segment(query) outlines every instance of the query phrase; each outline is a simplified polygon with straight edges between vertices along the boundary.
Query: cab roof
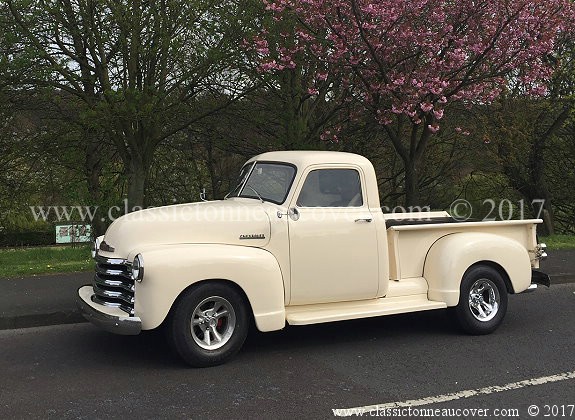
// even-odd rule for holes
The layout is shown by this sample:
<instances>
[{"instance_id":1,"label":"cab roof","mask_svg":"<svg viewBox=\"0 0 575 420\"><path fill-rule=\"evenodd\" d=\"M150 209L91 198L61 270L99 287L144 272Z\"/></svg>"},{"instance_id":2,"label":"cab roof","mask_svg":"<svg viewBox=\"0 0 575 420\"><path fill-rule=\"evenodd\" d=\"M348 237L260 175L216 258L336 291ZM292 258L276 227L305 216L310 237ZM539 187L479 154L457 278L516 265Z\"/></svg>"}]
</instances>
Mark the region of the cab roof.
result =
<instances>
[{"instance_id":1,"label":"cab roof","mask_svg":"<svg viewBox=\"0 0 575 420\"><path fill-rule=\"evenodd\" d=\"M315 164L354 164L360 166L372 166L370 161L366 158L360 155L345 152L329 151L275 151L261 154L253 157L247 162L258 161L268 161L285 162L293 164L300 169Z\"/></svg>"}]
</instances>

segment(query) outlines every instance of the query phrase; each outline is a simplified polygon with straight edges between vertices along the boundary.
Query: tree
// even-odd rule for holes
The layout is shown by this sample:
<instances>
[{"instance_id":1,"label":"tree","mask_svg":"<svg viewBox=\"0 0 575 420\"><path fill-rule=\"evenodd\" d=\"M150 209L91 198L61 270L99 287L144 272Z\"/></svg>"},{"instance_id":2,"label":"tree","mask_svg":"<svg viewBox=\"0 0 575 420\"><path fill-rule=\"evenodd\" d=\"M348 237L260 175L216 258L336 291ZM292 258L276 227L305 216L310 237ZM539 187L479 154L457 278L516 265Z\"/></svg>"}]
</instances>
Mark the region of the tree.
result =
<instances>
[{"instance_id":1,"label":"tree","mask_svg":"<svg viewBox=\"0 0 575 420\"><path fill-rule=\"evenodd\" d=\"M244 94L251 86L239 77L232 64L240 55L239 44L250 14L240 13L243 3L239 1L196 0L192 1L174 0L1 0L9 10L10 20L6 31L12 34L9 54L11 67L4 77L12 87L20 89L49 87L54 92L63 92L78 99L83 106L77 117L88 134L86 141L87 165L99 169L96 154L101 135L105 135L121 158L128 181L128 199L131 207L144 205L145 191L151 165L158 146L173 135L218 111ZM205 99L214 95L223 100L211 101L212 107L204 109Z\"/></svg>"},{"instance_id":2,"label":"tree","mask_svg":"<svg viewBox=\"0 0 575 420\"><path fill-rule=\"evenodd\" d=\"M272 18L264 13L261 20L261 33L246 43L246 54L249 64L246 72L253 79L260 81L261 88L247 98L257 111L254 116L262 116L268 120L253 121L265 138L275 140L276 148L291 150L295 149L322 148L321 140L337 140L337 127L335 123L346 105L346 92L341 87L341 81L327 70L327 63L304 50L294 51L293 40L297 38L298 23L293 15L284 15L281 20ZM264 62L260 61L262 56L269 58ZM286 51L293 51L287 57Z\"/></svg>"},{"instance_id":3,"label":"tree","mask_svg":"<svg viewBox=\"0 0 575 420\"><path fill-rule=\"evenodd\" d=\"M547 154L546 180L553 194L553 207L554 225L556 233L575 234L575 190L572 185L575 185L575 119L571 118L552 140L547 149Z\"/></svg>"},{"instance_id":4,"label":"tree","mask_svg":"<svg viewBox=\"0 0 575 420\"><path fill-rule=\"evenodd\" d=\"M541 2L535 0L503 1L388 0L384 1L354 0L264 0L271 13L278 19L287 14L296 17L299 23L293 40L288 40L279 60L263 51L261 59L265 68L271 71L280 69L291 61L292 56L305 52L328 64L330 72L342 80L357 103L374 117L386 133L404 165L406 206L419 204L420 166L431 138L440 128L439 123L451 102L483 104L492 102L510 82L520 81L524 94L535 95L544 93L546 80L551 76L552 66L548 58L559 35L573 28L573 6L568 0L553 0Z\"/></svg>"},{"instance_id":5,"label":"tree","mask_svg":"<svg viewBox=\"0 0 575 420\"><path fill-rule=\"evenodd\" d=\"M520 87L516 87L500 97L492 107L487 108L483 119L483 137L497 146L493 156L500 164L511 185L523 196L527 203L534 203L534 213L540 215L544 222L540 232L547 235L554 233L554 221L553 190L557 191L547 180L547 167L559 165L560 171L564 171L563 162L555 156L549 160L550 148L558 146L554 138L559 137L559 142L569 142L569 139L561 138L560 133L569 120L575 107L575 44L572 39L564 39L558 45L557 52L552 58L557 64L557 69L548 84L548 95L540 99L527 98L522 95Z\"/></svg>"},{"instance_id":6,"label":"tree","mask_svg":"<svg viewBox=\"0 0 575 420\"><path fill-rule=\"evenodd\" d=\"M546 179L547 150L553 138L559 131L567 120L570 112L570 107L568 103L561 104L543 99L537 100L525 98L502 97L492 106L484 110L485 114L483 118L484 124L483 128L478 130L486 142L494 146L490 151L491 158L500 165L500 169L508 179L510 184L524 199L528 206L533 205L533 213L543 219L544 223L540 228L540 233L547 235L554 233L554 217L552 191Z\"/></svg>"}]
</instances>

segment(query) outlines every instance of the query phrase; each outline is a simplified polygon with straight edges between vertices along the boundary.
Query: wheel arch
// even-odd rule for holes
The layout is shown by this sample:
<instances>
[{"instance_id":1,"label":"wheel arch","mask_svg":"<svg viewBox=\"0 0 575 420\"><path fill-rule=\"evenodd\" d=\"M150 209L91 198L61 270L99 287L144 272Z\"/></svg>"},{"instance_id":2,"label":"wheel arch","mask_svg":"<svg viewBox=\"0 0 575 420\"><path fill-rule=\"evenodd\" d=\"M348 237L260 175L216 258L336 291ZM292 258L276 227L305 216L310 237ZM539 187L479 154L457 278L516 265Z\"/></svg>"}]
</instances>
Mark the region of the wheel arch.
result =
<instances>
[{"instance_id":1,"label":"wheel arch","mask_svg":"<svg viewBox=\"0 0 575 420\"><path fill-rule=\"evenodd\" d=\"M488 260L482 260L484 261L479 261L470 266L465 272L463 276L472 269L478 266L487 266L492 268L498 272L501 276L505 284L507 292L510 294L514 294L513 286L506 270L501 265L496 262Z\"/></svg>"},{"instance_id":2,"label":"wheel arch","mask_svg":"<svg viewBox=\"0 0 575 420\"><path fill-rule=\"evenodd\" d=\"M525 247L516 241L500 235L487 233L471 233L463 232L445 236L434 243L428 252L424 266L424 277L428 283L428 299L435 301L446 302L448 306L457 306L459 299L461 281L466 271L471 267L480 264L489 265L498 271L502 276L509 293L518 293L528 288L531 280L531 267L529 255Z\"/></svg>"},{"instance_id":3,"label":"wheel arch","mask_svg":"<svg viewBox=\"0 0 575 420\"><path fill-rule=\"evenodd\" d=\"M188 288L209 282L222 282L240 291L246 300L258 330L263 331L271 331L281 329L285 326L285 305L283 277L278 262L272 254L260 248L230 245L208 244L189 244L157 247L141 250L145 263L145 274L142 282L136 284L135 297L135 312L142 320L142 330L154 329L164 322L175 303Z\"/></svg>"},{"instance_id":4,"label":"wheel arch","mask_svg":"<svg viewBox=\"0 0 575 420\"><path fill-rule=\"evenodd\" d=\"M206 279L195 282L184 288L176 298L173 303L164 321L165 322L170 318L175 308L184 295L190 291L195 289L205 284L221 284L231 288L238 292L247 306L249 312L251 316L250 322L254 322L253 309L251 303L248 297L243 289L235 282L228 279L214 278L211 279Z\"/></svg>"}]
</instances>

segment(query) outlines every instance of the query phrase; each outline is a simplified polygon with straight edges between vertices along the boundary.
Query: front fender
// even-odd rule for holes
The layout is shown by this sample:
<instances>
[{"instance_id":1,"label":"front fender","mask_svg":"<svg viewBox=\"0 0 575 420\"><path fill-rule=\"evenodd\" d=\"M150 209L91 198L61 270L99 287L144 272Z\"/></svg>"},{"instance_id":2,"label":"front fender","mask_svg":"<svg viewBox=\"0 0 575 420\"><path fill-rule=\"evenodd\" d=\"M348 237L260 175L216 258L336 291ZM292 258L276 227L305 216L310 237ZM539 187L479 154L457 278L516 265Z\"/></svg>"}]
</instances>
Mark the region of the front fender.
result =
<instances>
[{"instance_id":1,"label":"front fender","mask_svg":"<svg viewBox=\"0 0 575 420\"><path fill-rule=\"evenodd\" d=\"M144 277L141 283L136 283L135 296L135 315L142 319L142 329L146 330L156 328L163 322L177 298L189 286L205 280L225 280L233 282L243 290L251 306L257 328L261 331L271 331L280 329L285 326L284 288L282 275L276 259L272 254L262 249L242 246L211 244L187 244L183 245L167 245L136 250L130 254L131 259L136 252L142 254L144 262Z\"/></svg>"},{"instance_id":2,"label":"front fender","mask_svg":"<svg viewBox=\"0 0 575 420\"><path fill-rule=\"evenodd\" d=\"M486 262L494 263L502 267L510 281L514 293L518 293L529 288L531 276L530 258L527 249L516 241L496 234L480 233L467 233L463 232L448 235L443 237L434 243L430 249L426 258L424 268L424 276L428 283L428 300L447 302L447 306L456 306L459 300L460 284L466 270L475 263Z\"/></svg>"}]
</instances>

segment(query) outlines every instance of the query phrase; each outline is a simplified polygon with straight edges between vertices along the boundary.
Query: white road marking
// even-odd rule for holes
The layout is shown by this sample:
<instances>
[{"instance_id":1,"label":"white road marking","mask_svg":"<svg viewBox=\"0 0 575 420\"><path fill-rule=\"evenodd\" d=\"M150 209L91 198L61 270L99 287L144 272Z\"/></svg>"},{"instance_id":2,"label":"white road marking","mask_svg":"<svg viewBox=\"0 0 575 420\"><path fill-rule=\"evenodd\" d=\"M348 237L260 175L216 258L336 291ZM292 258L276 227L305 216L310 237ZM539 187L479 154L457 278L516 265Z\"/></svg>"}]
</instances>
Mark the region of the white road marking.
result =
<instances>
[{"instance_id":1,"label":"white road marking","mask_svg":"<svg viewBox=\"0 0 575 420\"><path fill-rule=\"evenodd\" d=\"M400 407L410 407L421 406L468 398L480 395L485 395L528 387L572 379L575 379L575 371L548 376L530 379L499 386L492 386L435 396L412 400L400 401L367 406L357 407L346 409L334 409L334 415L343 417L347 416L364 414L376 410L382 410Z\"/></svg>"}]
</instances>

